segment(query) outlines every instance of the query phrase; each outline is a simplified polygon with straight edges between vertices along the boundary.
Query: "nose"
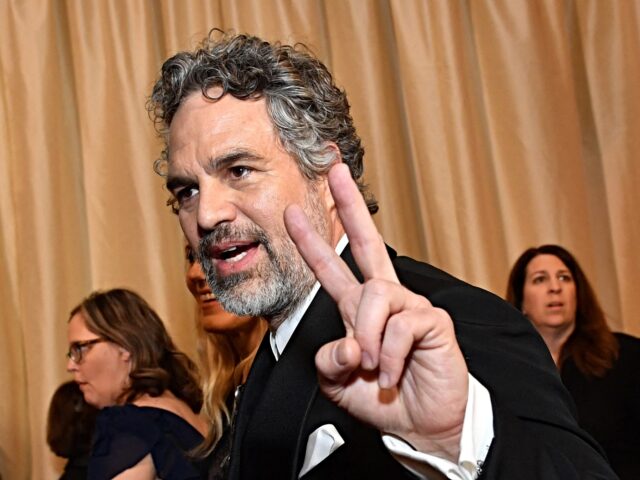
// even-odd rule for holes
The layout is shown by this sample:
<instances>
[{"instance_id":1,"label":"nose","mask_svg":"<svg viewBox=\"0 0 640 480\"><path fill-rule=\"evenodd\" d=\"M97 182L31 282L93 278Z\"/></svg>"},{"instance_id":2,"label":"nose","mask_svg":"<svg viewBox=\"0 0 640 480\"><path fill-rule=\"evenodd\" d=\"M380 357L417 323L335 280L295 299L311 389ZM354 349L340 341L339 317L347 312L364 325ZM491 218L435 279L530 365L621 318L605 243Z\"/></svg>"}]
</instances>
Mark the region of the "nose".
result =
<instances>
[{"instance_id":1,"label":"nose","mask_svg":"<svg viewBox=\"0 0 640 480\"><path fill-rule=\"evenodd\" d=\"M70 373L77 371L77 364L70 358L68 358L66 368L67 372L71 372Z\"/></svg>"},{"instance_id":2,"label":"nose","mask_svg":"<svg viewBox=\"0 0 640 480\"><path fill-rule=\"evenodd\" d=\"M213 230L217 225L227 222L232 222L237 217L237 209L232 200L232 193L231 188L216 180L212 179L211 181L200 185L199 198L197 216L198 229L202 232L207 232Z\"/></svg>"},{"instance_id":3,"label":"nose","mask_svg":"<svg viewBox=\"0 0 640 480\"><path fill-rule=\"evenodd\" d=\"M194 284L200 284L204 283L206 279L203 271L199 262L196 260L190 265L187 271L187 280Z\"/></svg>"},{"instance_id":4,"label":"nose","mask_svg":"<svg viewBox=\"0 0 640 480\"><path fill-rule=\"evenodd\" d=\"M560 292L562 289L562 284L559 279L551 277L549 284L549 290L552 292Z\"/></svg>"}]
</instances>

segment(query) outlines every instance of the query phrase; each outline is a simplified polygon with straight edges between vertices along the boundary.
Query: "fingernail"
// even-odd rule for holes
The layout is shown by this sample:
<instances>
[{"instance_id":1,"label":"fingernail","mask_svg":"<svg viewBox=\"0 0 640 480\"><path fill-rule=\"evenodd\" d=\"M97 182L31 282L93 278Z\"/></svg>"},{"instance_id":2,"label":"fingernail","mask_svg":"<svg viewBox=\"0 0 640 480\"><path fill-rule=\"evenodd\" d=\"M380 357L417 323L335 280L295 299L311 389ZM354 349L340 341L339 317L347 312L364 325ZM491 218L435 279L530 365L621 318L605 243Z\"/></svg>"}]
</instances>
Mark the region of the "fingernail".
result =
<instances>
[{"instance_id":1,"label":"fingernail","mask_svg":"<svg viewBox=\"0 0 640 480\"><path fill-rule=\"evenodd\" d=\"M379 386L383 389L387 389L391 387L389 375L385 372L381 372L379 376Z\"/></svg>"},{"instance_id":2,"label":"fingernail","mask_svg":"<svg viewBox=\"0 0 640 480\"><path fill-rule=\"evenodd\" d=\"M336 348L334 348L333 353L334 359L337 365L341 366L345 366L347 363L346 355L343 348L340 346L336 346Z\"/></svg>"},{"instance_id":3,"label":"fingernail","mask_svg":"<svg viewBox=\"0 0 640 480\"><path fill-rule=\"evenodd\" d=\"M362 367L366 370L370 370L374 368L374 366L372 358L369 353L363 351L362 356L361 363Z\"/></svg>"}]
</instances>

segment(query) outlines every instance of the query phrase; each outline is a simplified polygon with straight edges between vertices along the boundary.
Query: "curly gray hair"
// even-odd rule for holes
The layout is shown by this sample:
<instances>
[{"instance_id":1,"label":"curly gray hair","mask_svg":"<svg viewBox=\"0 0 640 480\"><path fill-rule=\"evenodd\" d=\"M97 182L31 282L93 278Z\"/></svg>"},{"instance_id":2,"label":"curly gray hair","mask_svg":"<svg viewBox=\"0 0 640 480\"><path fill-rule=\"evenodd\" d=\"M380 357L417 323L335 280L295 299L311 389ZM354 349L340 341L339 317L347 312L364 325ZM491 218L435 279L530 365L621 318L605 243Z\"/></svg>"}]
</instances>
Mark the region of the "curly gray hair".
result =
<instances>
[{"instance_id":1,"label":"curly gray hair","mask_svg":"<svg viewBox=\"0 0 640 480\"><path fill-rule=\"evenodd\" d=\"M265 98L268 113L275 127L280 141L287 152L297 159L301 172L308 178L313 179L329 170L334 161L334 154L326 146L327 142L334 142L339 148L343 162L347 165L372 214L378 210L377 202L363 181L363 148L354 126L345 92L336 86L329 71L303 44L287 45L267 42L254 36L227 34L215 28L194 52L181 52L168 59L162 66L160 77L155 84L146 107L166 145L161 156L154 164L154 171L163 176L168 158L167 133L175 114L183 100L193 92L199 91L212 102L229 93L240 100ZM223 93L214 98L209 93L210 87L220 87Z\"/></svg>"}]
</instances>

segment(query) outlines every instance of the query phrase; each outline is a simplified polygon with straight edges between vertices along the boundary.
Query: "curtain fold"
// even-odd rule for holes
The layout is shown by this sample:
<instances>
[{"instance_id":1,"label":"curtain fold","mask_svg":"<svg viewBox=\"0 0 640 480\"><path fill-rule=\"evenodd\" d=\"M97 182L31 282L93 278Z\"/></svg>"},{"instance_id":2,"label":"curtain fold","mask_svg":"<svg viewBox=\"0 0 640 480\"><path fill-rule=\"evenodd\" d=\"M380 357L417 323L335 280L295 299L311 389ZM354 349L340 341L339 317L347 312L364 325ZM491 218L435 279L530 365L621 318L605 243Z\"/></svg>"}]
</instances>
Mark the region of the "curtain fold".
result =
<instances>
[{"instance_id":1,"label":"curtain fold","mask_svg":"<svg viewBox=\"0 0 640 480\"><path fill-rule=\"evenodd\" d=\"M386 240L400 252L426 261L502 296L511 264L525 248L543 243L560 243L576 254L593 283L614 329L640 336L640 299L632 289L639 284L640 202L640 121L640 1L556 0L435 1L421 0L106 0L6 0L0 3L0 379L8 392L0 400L0 475L6 479L55 478L58 465L44 442L48 399L66 376L66 323L69 310L93 290L124 286L138 291L157 309L181 349L195 354L194 304L184 284L184 240L176 220L164 204L168 195L151 166L162 148L145 110L145 101L163 60L178 50L191 49L214 27L257 34L267 39L305 43L325 62L348 93L353 115L365 147L365 176L381 206L374 219Z\"/></svg>"}]
</instances>

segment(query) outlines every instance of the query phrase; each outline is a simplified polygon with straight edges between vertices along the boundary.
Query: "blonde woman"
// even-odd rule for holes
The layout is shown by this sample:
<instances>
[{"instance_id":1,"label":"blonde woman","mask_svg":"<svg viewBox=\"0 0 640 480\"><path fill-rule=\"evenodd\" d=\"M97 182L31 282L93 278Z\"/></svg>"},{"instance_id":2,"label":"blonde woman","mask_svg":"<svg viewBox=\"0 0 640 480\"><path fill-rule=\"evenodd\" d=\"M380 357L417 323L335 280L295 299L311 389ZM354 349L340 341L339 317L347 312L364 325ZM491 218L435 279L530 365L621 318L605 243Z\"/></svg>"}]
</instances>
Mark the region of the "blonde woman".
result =
<instances>
[{"instance_id":1,"label":"blonde woman","mask_svg":"<svg viewBox=\"0 0 640 480\"><path fill-rule=\"evenodd\" d=\"M203 411L211 423L210 431L198 454L210 457L209 479L223 478L223 474L230 448L230 441L228 430L233 412L234 394L245 382L258 347L267 329L267 322L257 317L240 317L225 311L216 299L208 285L200 264L197 260L191 248L186 246L186 255L188 266L186 274L186 284L198 304L198 318L197 327L199 336L198 345L203 383L204 402Z\"/></svg>"}]
</instances>

